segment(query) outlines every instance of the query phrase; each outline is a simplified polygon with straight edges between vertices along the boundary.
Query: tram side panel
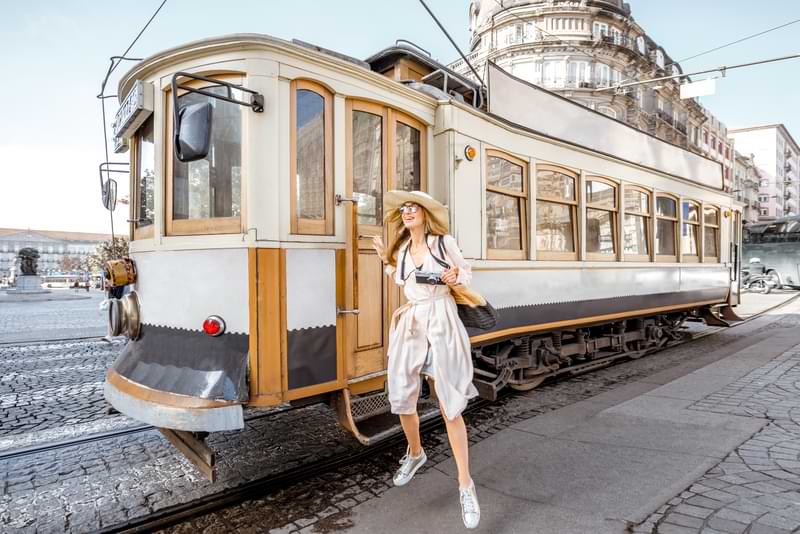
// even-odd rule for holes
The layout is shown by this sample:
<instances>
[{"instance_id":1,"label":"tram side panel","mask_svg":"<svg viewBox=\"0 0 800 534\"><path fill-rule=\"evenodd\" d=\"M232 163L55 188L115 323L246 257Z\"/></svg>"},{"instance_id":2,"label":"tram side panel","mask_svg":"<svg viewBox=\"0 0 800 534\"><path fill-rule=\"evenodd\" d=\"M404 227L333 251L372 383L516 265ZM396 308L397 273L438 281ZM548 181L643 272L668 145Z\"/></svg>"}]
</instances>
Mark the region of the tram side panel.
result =
<instances>
[{"instance_id":1,"label":"tram side panel","mask_svg":"<svg viewBox=\"0 0 800 534\"><path fill-rule=\"evenodd\" d=\"M243 428L242 404L248 401L249 395L247 380L249 339L248 292L248 251L243 249L165 251L134 253L132 257L138 268L139 276L134 288L139 298L140 334L130 341L108 372L105 390L106 399L120 412L158 427L190 431L213 431ZM203 323L211 316L220 317L226 326L219 336L211 336L203 331Z\"/></svg>"}]
</instances>

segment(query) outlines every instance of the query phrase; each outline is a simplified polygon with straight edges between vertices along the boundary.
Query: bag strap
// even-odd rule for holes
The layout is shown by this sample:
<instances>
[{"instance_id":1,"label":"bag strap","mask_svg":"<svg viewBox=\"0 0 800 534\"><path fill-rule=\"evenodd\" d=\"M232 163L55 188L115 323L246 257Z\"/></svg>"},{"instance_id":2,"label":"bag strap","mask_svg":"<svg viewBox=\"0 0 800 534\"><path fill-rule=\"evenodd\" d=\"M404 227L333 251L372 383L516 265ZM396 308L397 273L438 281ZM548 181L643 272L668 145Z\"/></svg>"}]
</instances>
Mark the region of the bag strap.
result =
<instances>
[{"instance_id":1,"label":"bag strap","mask_svg":"<svg viewBox=\"0 0 800 534\"><path fill-rule=\"evenodd\" d=\"M401 263L400 279L405 281L405 271L406 259L408 251L409 246L410 248L410 243L409 243L404 250L404 251Z\"/></svg>"},{"instance_id":2,"label":"bag strap","mask_svg":"<svg viewBox=\"0 0 800 534\"><path fill-rule=\"evenodd\" d=\"M429 250L434 260L441 266L446 269L450 269L450 265L443 259L446 257L443 241L443 236L438 236L438 250L441 255L442 259L436 257L436 255L430 250L430 246L428 245Z\"/></svg>"}]
</instances>

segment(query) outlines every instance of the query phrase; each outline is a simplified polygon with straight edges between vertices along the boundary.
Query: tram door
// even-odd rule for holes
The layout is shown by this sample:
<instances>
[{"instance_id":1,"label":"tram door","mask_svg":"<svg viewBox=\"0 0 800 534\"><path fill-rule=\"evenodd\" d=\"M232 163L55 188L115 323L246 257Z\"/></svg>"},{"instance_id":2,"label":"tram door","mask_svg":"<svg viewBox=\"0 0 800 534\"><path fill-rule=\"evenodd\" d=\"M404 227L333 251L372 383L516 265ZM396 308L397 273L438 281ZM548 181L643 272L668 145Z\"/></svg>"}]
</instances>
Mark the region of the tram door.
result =
<instances>
[{"instance_id":1,"label":"tram door","mask_svg":"<svg viewBox=\"0 0 800 534\"><path fill-rule=\"evenodd\" d=\"M731 290L730 305L738 305L740 302L741 278L741 254L742 232L742 215L740 211L733 211L733 215L731 218L731 254L730 261L732 265L731 282Z\"/></svg>"},{"instance_id":2,"label":"tram door","mask_svg":"<svg viewBox=\"0 0 800 534\"><path fill-rule=\"evenodd\" d=\"M399 289L384 273L384 267L372 245L372 236L382 236L385 244L389 241L388 229L383 224L383 194L390 189L422 190L426 188L426 141L424 125L400 112L377 104L357 101L347 101L347 191L352 203L347 216L348 239L346 260L347 268L345 289L347 309L340 312L346 314L347 352L350 356L348 364L348 379L358 379L352 388L356 393L381 388L385 380L386 358L389 324L392 313L404 300Z\"/></svg>"}]
</instances>

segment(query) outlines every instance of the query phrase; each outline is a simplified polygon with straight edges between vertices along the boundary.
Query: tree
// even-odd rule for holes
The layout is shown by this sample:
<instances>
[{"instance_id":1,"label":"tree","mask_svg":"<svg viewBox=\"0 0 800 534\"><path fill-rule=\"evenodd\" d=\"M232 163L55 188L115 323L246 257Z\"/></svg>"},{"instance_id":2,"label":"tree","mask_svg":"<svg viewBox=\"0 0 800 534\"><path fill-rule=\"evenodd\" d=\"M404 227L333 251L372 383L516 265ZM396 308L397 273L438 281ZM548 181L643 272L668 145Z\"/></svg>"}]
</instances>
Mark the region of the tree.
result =
<instances>
[{"instance_id":1,"label":"tree","mask_svg":"<svg viewBox=\"0 0 800 534\"><path fill-rule=\"evenodd\" d=\"M112 240L108 240L97 245L95 254L90 255L86 260L86 264L89 270L95 273L101 272L105 263L110 260L115 259L120 259L129 255L129 241L123 237L116 237Z\"/></svg>"},{"instance_id":2,"label":"tree","mask_svg":"<svg viewBox=\"0 0 800 534\"><path fill-rule=\"evenodd\" d=\"M80 264L82 263L80 258L76 256L65 256L67 255L61 257L58 263L59 269L63 272L72 272L81 270L82 265Z\"/></svg>"}]
</instances>

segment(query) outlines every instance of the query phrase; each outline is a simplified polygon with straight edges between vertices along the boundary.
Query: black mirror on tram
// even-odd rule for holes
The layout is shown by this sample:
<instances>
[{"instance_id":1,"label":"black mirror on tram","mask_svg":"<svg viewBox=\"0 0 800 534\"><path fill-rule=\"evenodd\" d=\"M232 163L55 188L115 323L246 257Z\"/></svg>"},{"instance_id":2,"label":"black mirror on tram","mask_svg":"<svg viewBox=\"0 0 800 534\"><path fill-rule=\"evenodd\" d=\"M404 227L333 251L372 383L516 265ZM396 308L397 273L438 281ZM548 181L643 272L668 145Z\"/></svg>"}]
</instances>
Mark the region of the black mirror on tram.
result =
<instances>
[{"instance_id":1,"label":"black mirror on tram","mask_svg":"<svg viewBox=\"0 0 800 534\"><path fill-rule=\"evenodd\" d=\"M212 111L213 107L210 102L202 102L181 107L175 116L174 141L174 148L177 159L182 162L190 162L203 159L207 156L210 149L212 121Z\"/></svg>"},{"instance_id":2,"label":"black mirror on tram","mask_svg":"<svg viewBox=\"0 0 800 534\"><path fill-rule=\"evenodd\" d=\"M109 179L104 182L102 189L102 201L104 206L107 210L112 212L115 210L117 198L117 182L113 179Z\"/></svg>"}]
</instances>

